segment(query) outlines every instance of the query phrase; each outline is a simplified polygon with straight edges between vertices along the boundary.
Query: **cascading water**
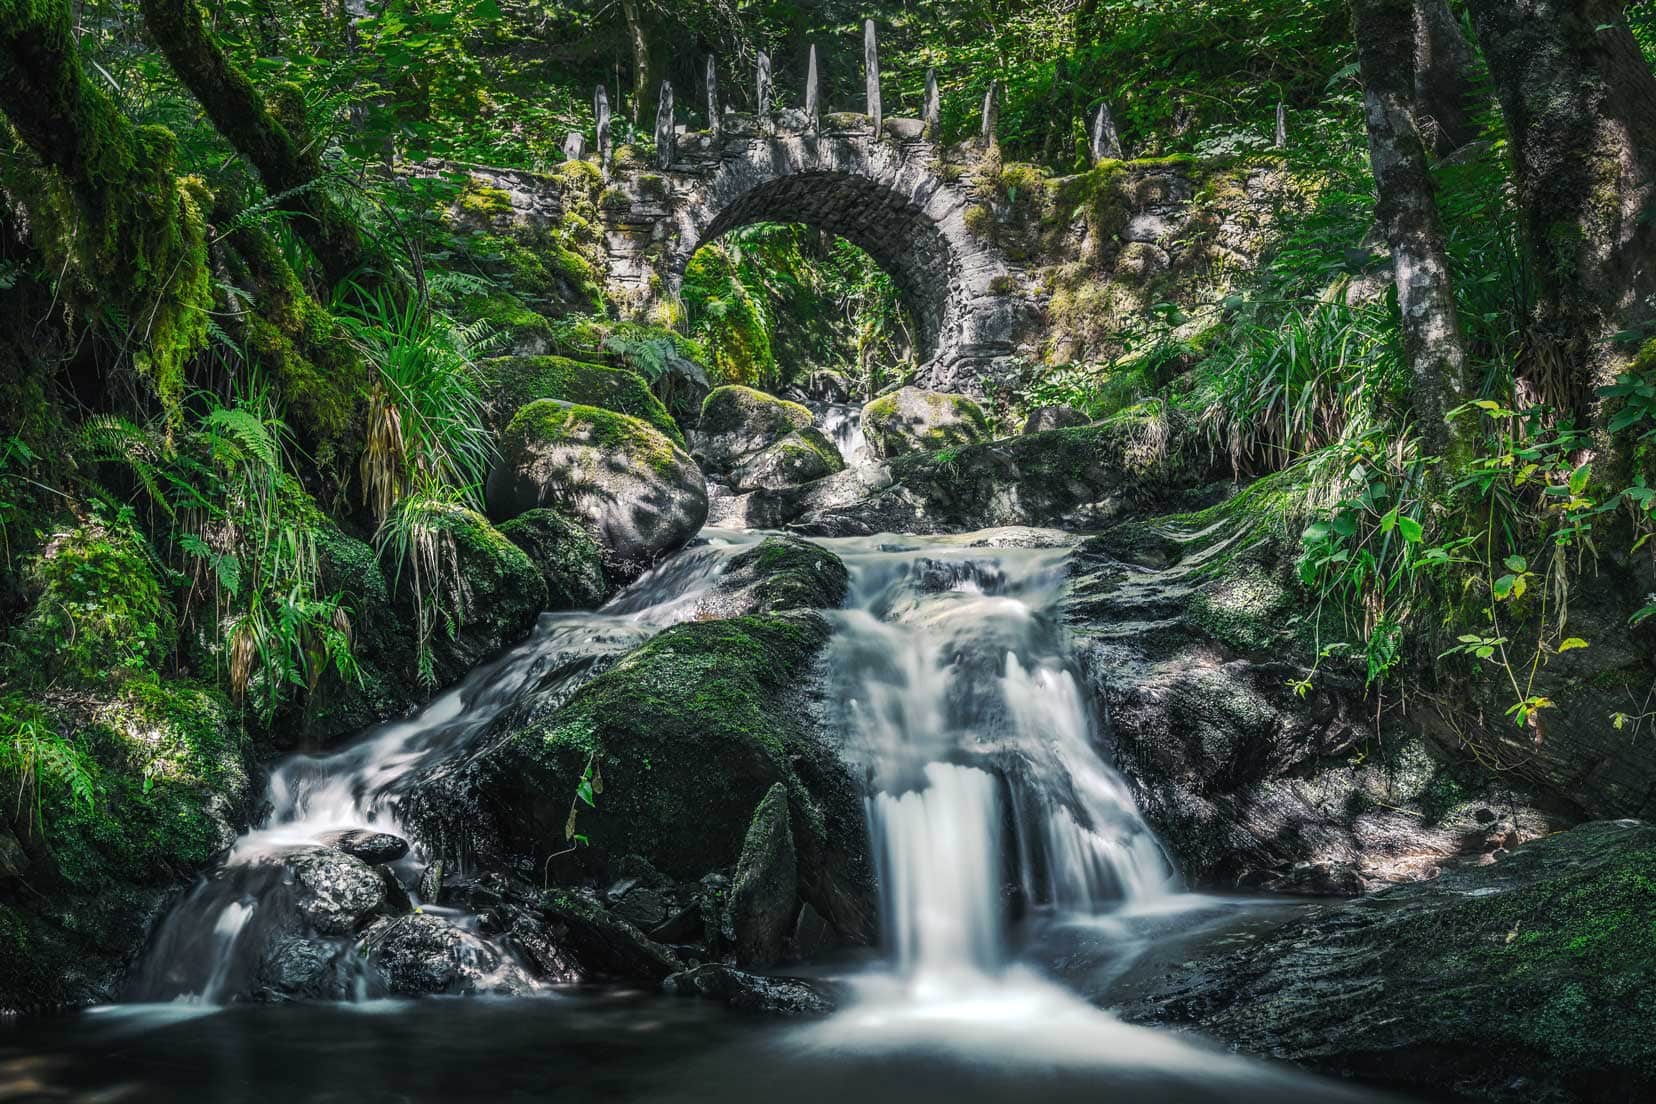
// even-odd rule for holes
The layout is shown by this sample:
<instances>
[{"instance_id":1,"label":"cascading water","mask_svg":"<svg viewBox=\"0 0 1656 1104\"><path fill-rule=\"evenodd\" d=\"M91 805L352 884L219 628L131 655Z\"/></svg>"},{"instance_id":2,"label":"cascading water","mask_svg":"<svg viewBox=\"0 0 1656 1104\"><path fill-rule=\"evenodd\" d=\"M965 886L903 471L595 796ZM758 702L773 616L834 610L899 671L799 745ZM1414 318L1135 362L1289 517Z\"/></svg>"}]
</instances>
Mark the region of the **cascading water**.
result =
<instances>
[{"instance_id":1,"label":"cascading water","mask_svg":"<svg viewBox=\"0 0 1656 1104\"><path fill-rule=\"evenodd\" d=\"M872 780L867 812L885 900L885 929L898 973L918 989L996 975L1008 962L1008 920L1017 912L1098 912L1166 894L1174 887L1171 869L1120 780L1099 756L1097 727L1068 656L1056 611L1069 544L1058 534L1021 531L943 538L826 542L846 560L854 579L848 609L839 613L830 659L847 751L865 765Z\"/></svg>"},{"instance_id":2,"label":"cascading water","mask_svg":"<svg viewBox=\"0 0 1656 1104\"><path fill-rule=\"evenodd\" d=\"M855 405L838 403L826 403L816 408L816 427L833 442L848 466L856 466L869 460L861 424L861 408Z\"/></svg>"},{"instance_id":3,"label":"cascading water","mask_svg":"<svg viewBox=\"0 0 1656 1104\"><path fill-rule=\"evenodd\" d=\"M294 908L292 863L334 833L361 829L408 837L398 815L399 801L422 768L465 754L508 709L550 710L610 662L669 625L695 616L730 556L759 537L709 534L703 541L639 580L599 611L544 614L529 640L481 668L408 718L381 725L334 752L289 756L272 769L266 792L267 815L263 825L239 838L220 867L199 882L163 921L130 987L133 999L222 1003L254 992L271 933L285 924ZM461 953L495 962L501 974L515 970L512 953L480 936L468 915L423 904L426 912L447 917L461 930ZM345 932L330 941L347 984L342 996L372 992L362 948ZM392 875L420 905L417 888L424 859L416 852L392 864ZM503 989L522 991L534 987L525 975Z\"/></svg>"}]
</instances>

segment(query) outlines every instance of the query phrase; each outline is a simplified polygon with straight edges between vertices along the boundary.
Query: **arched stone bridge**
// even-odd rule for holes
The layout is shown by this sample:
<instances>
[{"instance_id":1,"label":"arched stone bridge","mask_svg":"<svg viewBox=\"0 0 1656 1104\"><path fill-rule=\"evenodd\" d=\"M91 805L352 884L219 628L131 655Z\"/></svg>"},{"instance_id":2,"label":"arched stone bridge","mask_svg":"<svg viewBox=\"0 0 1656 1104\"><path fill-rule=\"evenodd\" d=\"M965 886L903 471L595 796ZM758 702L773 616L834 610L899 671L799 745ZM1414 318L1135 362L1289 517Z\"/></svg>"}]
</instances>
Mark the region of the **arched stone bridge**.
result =
<instances>
[{"instance_id":1,"label":"arched stone bridge","mask_svg":"<svg viewBox=\"0 0 1656 1104\"><path fill-rule=\"evenodd\" d=\"M1038 313L1024 273L968 227L970 172L958 159L976 155L971 147L946 152L918 119L887 119L877 133L871 116L831 113L812 123L800 112L788 110L764 125L753 115L724 114L719 132L678 132L668 164L643 166L623 155L609 166L600 207L609 294L630 314L643 317L655 303L676 297L690 259L699 248L735 228L763 221L805 224L842 236L865 250L891 275L919 329L922 383L939 388L981 391L981 381L1009 356ZM463 170L478 182L507 193L516 220L552 226L563 220L565 184L554 175L470 165L426 166L424 172Z\"/></svg>"},{"instance_id":2,"label":"arched stone bridge","mask_svg":"<svg viewBox=\"0 0 1656 1104\"><path fill-rule=\"evenodd\" d=\"M971 205L964 172L942 170L941 150L917 120L888 119L877 133L868 115L829 115L813 127L761 127L754 118L726 115L720 132L679 135L673 160L661 170L614 169L603 207L611 289L637 305L677 292L689 260L698 248L741 226L763 221L806 224L844 237L870 254L892 277L917 323L926 382L939 387L969 386L1014 349L1018 334L1035 312L1020 271L967 227L966 211Z\"/></svg>"}]
</instances>

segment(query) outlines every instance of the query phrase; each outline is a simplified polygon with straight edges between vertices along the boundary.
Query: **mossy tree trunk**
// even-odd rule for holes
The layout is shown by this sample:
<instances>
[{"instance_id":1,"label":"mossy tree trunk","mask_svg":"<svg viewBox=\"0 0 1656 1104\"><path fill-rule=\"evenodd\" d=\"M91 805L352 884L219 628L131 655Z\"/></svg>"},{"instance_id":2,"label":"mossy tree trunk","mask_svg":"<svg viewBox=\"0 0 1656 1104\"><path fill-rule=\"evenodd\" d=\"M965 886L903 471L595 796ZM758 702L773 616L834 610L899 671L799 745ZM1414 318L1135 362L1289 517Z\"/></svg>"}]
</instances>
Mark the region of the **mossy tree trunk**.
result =
<instances>
[{"instance_id":1,"label":"mossy tree trunk","mask_svg":"<svg viewBox=\"0 0 1656 1104\"><path fill-rule=\"evenodd\" d=\"M268 192L300 215L294 227L319 260L330 283L337 285L366 269L378 269L381 275L390 275L385 265L375 263L354 220L330 198L323 184L323 169L316 151L303 134L302 93L293 88L280 118L267 99L209 36L197 0L140 0L151 37L212 120L215 127L258 171Z\"/></svg>"},{"instance_id":2,"label":"mossy tree trunk","mask_svg":"<svg viewBox=\"0 0 1656 1104\"><path fill-rule=\"evenodd\" d=\"M1417 123L1438 156L1445 156L1469 142L1477 135L1472 119L1473 99L1471 80L1473 52L1447 0L1415 0L1415 90Z\"/></svg>"},{"instance_id":3,"label":"mossy tree trunk","mask_svg":"<svg viewBox=\"0 0 1656 1104\"><path fill-rule=\"evenodd\" d=\"M39 168L24 165L7 187L29 209L32 242L103 330L131 354L132 364L150 380L170 409L176 411L183 392L183 365L205 342L212 299L204 208L212 201L200 179L175 176L175 137L162 127L136 126L79 63L66 0L7 0L0 8L0 111Z\"/></svg>"},{"instance_id":4,"label":"mossy tree trunk","mask_svg":"<svg viewBox=\"0 0 1656 1104\"><path fill-rule=\"evenodd\" d=\"M1424 447L1431 453L1453 457L1467 453L1465 434L1446 416L1467 394L1465 352L1440 220L1427 167L1426 151L1414 119L1414 14L1411 0L1351 0L1373 171L1378 191L1377 215L1391 249L1406 354L1411 374L1411 401Z\"/></svg>"},{"instance_id":5,"label":"mossy tree trunk","mask_svg":"<svg viewBox=\"0 0 1656 1104\"><path fill-rule=\"evenodd\" d=\"M1526 394L1580 420L1590 412L1595 387L1609 381L1632 360L1638 335L1656 323L1656 82L1625 20L1621 0L1469 0L1477 36L1489 65L1510 134L1527 251L1537 287L1537 302L1529 326L1519 378Z\"/></svg>"}]
</instances>

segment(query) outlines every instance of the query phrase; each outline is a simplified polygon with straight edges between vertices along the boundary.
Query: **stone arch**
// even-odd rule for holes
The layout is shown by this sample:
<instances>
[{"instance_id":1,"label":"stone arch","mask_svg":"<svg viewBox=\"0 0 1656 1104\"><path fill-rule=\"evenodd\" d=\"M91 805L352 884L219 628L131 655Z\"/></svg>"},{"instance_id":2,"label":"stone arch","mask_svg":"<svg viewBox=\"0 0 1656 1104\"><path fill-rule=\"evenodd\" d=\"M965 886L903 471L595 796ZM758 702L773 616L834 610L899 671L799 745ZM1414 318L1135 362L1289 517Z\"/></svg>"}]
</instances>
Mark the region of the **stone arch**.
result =
<instances>
[{"instance_id":1,"label":"stone arch","mask_svg":"<svg viewBox=\"0 0 1656 1104\"><path fill-rule=\"evenodd\" d=\"M641 302L677 292L692 254L728 231L758 221L802 223L841 235L869 253L894 279L919 328L925 385L980 390L982 377L1013 351L1019 330L1033 312L1022 276L993 245L971 231L966 214L971 205L967 187L956 175L939 171L939 145L918 136L918 125L894 121L877 137L865 116L831 117L818 128L764 132L748 120L730 120L723 135L689 135L679 143L677 159L668 170L617 173L611 187L623 201L606 204L611 283Z\"/></svg>"}]
</instances>

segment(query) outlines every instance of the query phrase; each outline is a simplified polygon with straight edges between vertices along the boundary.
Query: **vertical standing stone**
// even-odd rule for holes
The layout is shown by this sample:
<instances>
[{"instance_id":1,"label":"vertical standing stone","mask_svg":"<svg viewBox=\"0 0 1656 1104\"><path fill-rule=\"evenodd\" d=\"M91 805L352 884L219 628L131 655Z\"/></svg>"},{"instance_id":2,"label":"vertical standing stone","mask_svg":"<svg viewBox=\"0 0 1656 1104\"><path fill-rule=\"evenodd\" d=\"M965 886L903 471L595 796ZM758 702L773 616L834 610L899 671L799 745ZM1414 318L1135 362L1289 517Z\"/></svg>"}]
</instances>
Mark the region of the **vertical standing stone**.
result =
<instances>
[{"instance_id":1,"label":"vertical standing stone","mask_svg":"<svg viewBox=\"0 0 1656 1104\"><path fill-rule=\"evenodd\" d=\"M983 102L981 131L980 140L984 149L993 148L998 123L999 101L999 85L997 80L990 83Z\"/></svg>"},{"instance_id":2,"label":"vertical standing stone","mask_svg":"<svg viewBox=\"0 0 1656 1104\"><path fill-rule=\"evenodd\" d=\"M758 53L757 72L757 96L756 103L757 115L762 125L768 121L770 115L773 95L772 70L770 56L762 51Z\"/></svg>"},{"instance_id":3,"label":"vertical standing stone","mask_svg":"<svg viewBox=\"0 0 1656 1104\"><path fill-rule=\"evenodd\" d=\"M1275 134L1275 149L1285 149L1287 145L1287 129L1285 105L1279 102L1276 109Z\"/></svg>"},{"instance_id":4,"label":"vertical standing stone","mask_svg":"<svg viewBox=\"0 0 1656 1104\"><path fill-rule=\"evenodd\" d=\"M720 135L722 128L717 83L716 57L709 54L706 64L705 89L709 132L715 137Z\"/></svg>"},{"instance_id":5,"label":"vertical standing stone","mask_svg":"<svg viewBox=\"0 0 1656 1104\"><path fill-rule=\"evenodd\" d=\"M606 88L601 84L596 87L594 103L597 122L596 131L597 150L601 167L606 173L610 166L612 150L611 145L611 110Z\"/></svg>"},{"instance_id":6,"label":"vertical standing stone","mask_svg":"<svg viewBox=\"0 0 1656 1104\"><path fill-rule=\"evenodd\" d=\"M576 161L583 160L587 153L587 148L585 136L579 132L571 132L567 134L563 144L563 153L566 161Z\"/></svg>"},{"instance_id":7,"label":"vertical standing stone","mask_svg":"<svg viewBox=\"0 0 1656 1104\"><path fill-rule=\"evenodd\" d=\"M940 94L935 68L929 68L926 75L925 96L923 111L923 120L926 136L934 140L940 139L941 129L941 111Z\"/></svg>"},{"instance_id":8,"label":"vertical standing stone","mask_svg":"<svg viewBox=\"0 0 1656 1104\"><path fill-rule=\"evenodd\" d=\"M880 72L876 29L873 19L865 20L865 63L867 106L867 113L871 120L877 136L880 131L883 120L883 113L880 82Z\"/></svg>"},{"instance_id":9,"label":"vertical standing stone","mask_svg":"<svg viewBox=\"0 0 1656 1104\"><path fill-rule=\"evenodd\" d=\"M676 157L676 124L673 89L670 82L663 81L660 92L655 130L655 137L658 166L664 169L669 168Z\"/></svg>"},{"instance_id":10,"label":"vertical standing stone","mask_svg":"<svg viewBox=\"0 0 1656 1104\"><path fill-rule=\"evenodd\" d=\"M804 105L808 128L815 130L820 116L820 84L818 54L815 44L810 47Z\"/></svg>"},{"instance_id":11,"label":"vertical standing stone","mask_svg":"<svg viewBox=\"0 0 1656 1104\"><path fill-rule=\"evenodd\" d=\"M1124 153L1116 125L1107 104L1101 103L1096 114L1091 133L1091 157L1095 165L1104 160L1118 160L1123 158Z\"/></svg>"}]
</instances>

